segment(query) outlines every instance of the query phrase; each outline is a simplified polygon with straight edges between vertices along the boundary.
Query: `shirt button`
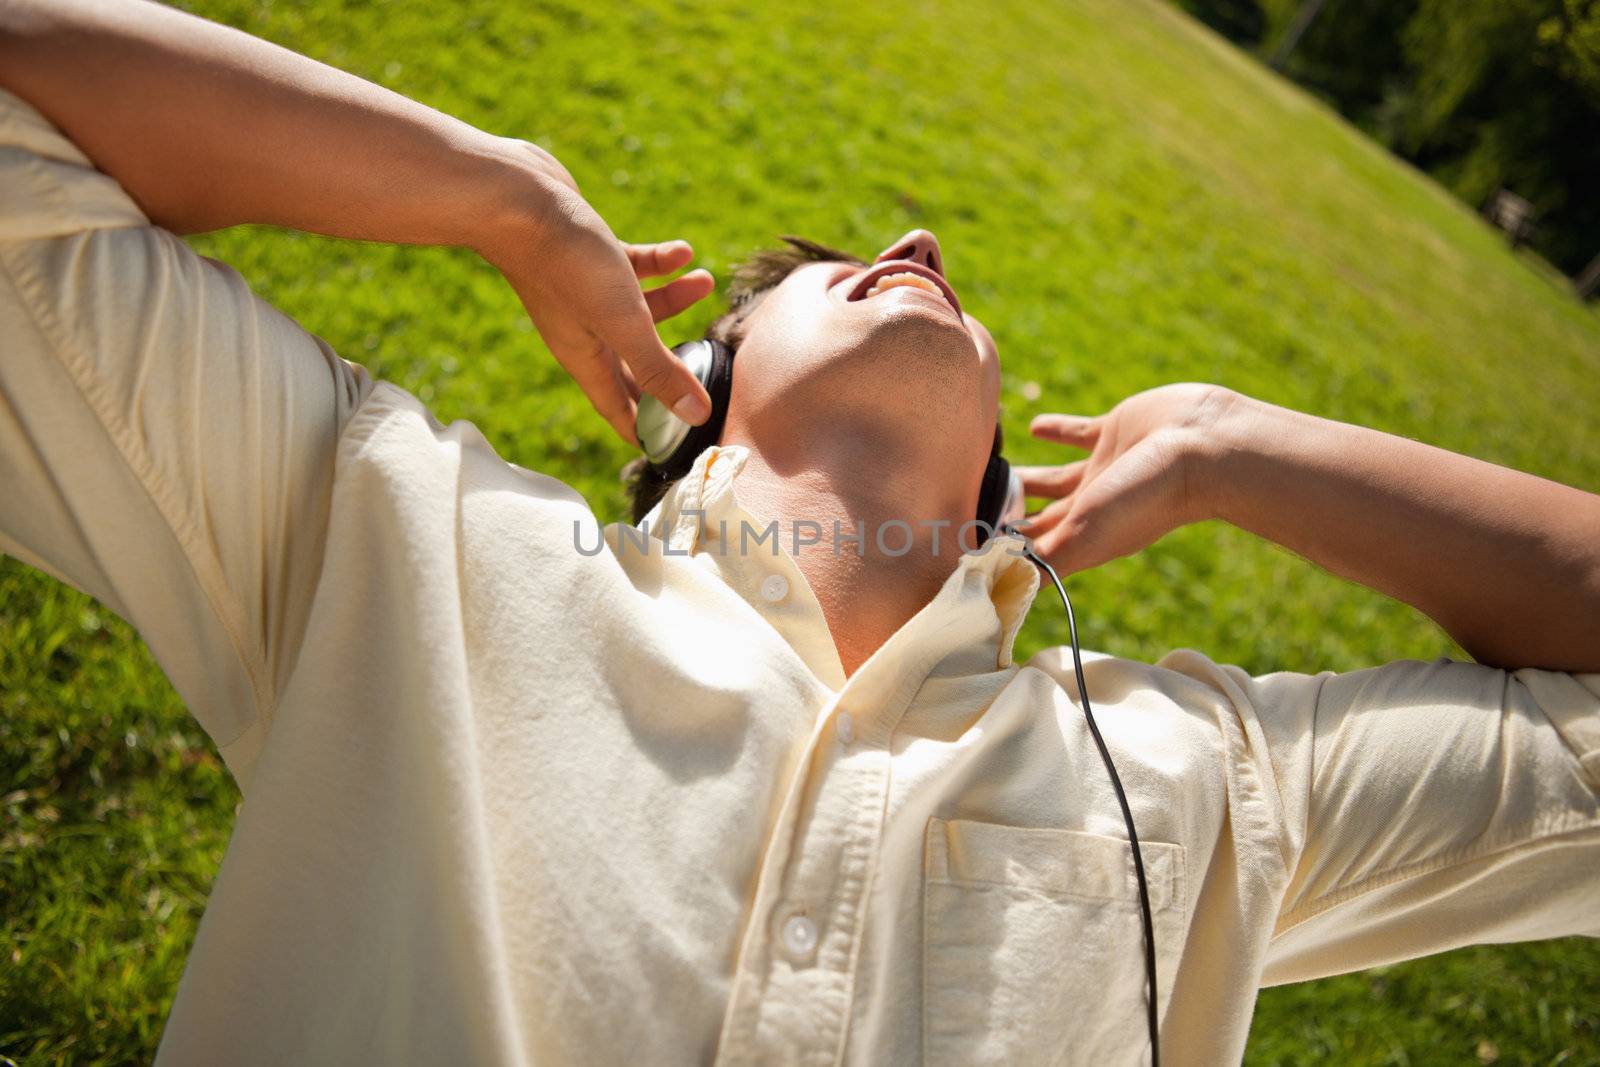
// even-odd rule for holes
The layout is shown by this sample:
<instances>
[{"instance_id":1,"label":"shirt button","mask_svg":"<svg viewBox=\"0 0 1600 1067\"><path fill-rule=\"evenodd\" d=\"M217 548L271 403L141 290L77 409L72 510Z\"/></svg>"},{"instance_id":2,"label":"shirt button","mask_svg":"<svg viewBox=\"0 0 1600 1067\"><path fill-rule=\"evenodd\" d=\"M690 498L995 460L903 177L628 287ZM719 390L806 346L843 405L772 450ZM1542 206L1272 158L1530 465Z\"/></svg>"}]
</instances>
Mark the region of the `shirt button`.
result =
<instances>
[{"instance_id":1,"label":"shirt button","mask_svg":"<svg viewBox=\"0 0 1600 1067\"><path fill-rule=\"evenodd\" d=\"M782 943L786 952L792 959L801 960L808 958L817 946L818 932L815 922L805 915L793 915L784 922L781 932Z\"/></svg>"},{"instance_id":2,"label":"shirt button","mask_svg":"<svg viewBox=\"0 0 1600 1067\"><path fill-rule=\"evenodd\" d=\"M855 738L853 719L848 712L840 712L836 715L835 728L836 736L839 742L846 745L850 744Z\"/></svg>"},{"instance_id":3,"label":"shirt button","mask_svg":"<svg viewBox=\"0 0 1600 1067\"><path fill-rule=\"evenodd\" d=\"M768 602L775 603L785 599L789 590L789 582L782 574L772 574L765 578L761 584L761 594Z\"/></svg>"}]
</instances>

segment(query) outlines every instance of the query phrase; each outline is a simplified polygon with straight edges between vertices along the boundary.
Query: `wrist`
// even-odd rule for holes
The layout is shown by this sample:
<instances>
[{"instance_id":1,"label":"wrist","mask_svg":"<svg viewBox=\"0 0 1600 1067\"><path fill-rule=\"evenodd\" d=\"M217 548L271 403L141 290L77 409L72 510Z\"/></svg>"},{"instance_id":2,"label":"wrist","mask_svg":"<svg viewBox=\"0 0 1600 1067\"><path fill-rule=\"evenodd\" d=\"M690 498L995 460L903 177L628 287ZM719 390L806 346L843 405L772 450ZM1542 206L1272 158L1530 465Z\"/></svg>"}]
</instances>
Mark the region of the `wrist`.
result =
<instances>
[{"instance_id":1,"label":"wrist","mask_svg":"<svg viewBox=\"0 0 1600 1067\"><path fill-rule=\"evenodd\" d=\"M1202 400L1191 422L1186 476L1192 520L1220 519L1237 525L1249 502L1251 480L1250 465L1264 454L1266 443L1271 440L1274 414L1283 409L1219 385Z\"/></svg>"},{"instance_id":2,"label":"wrist","mask_svg":"<svg viewBox=\"0 0 1600 1067\"><path fill-rule=\"evenodd\" d=\"M480 168L474 183L461 244L503 271L525 258L544 241L551 213L559 211L561 195L576 189L565 169L547 152L530 143L510 138L494 137L492 145L479 152Z\"/></svg>"}]
</instances>

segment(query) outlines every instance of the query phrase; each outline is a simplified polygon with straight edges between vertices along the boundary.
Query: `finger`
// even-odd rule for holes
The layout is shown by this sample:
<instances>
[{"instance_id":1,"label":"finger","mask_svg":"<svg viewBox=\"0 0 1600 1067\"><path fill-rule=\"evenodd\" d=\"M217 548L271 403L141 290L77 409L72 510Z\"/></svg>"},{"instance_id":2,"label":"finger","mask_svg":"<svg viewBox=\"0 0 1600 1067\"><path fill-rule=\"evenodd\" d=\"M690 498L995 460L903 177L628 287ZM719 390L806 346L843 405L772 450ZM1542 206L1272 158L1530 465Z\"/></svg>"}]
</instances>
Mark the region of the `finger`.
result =
<instances>
[{"instance_id":1,"label":"finger","mask_svg":"<svg viewBox=\"0 0 1600 1067\"><path fill-rule=\"evenodd\" d=\"M595 409L625 442L638 446L634 427L636 411L636 405L630 391L615 372L614 367L599 359L587 359L575 364L563 363L575 381L589 398Z\"/></svg>"},{"instance_id":2,"label":"finger","mask_svg":"<svg viewBox=\"0 0 1600 1067\"><path fill-rule=\"evenodd\" d=\"M629 316L606 329L600 337L627 365L641 391L657 398L679 417L694 425L702 424L711 414L711 402L705 390L683 362L669 351L656 333L641 293L639 297L641 314Z\"/></svg>"},{"instance_id":3,"label":"finger","mask_svg":"<svg viewBox=\"0 0 1600 1067\"><path fill-rule=\"evenodd\" d=\"M1038 513L1027 517L1025 527L1018 532L1027 538L1033 551L1048 562L1063 577L1094 565L1099 561L1095 556L1097 549L1081 516L1076 513L1073 500L1063 500L1054 502Z\"/></svg>"},{"instance_id":4,"label":"finger","mask_svg":"<svg viewBox=\"0 0 1600 1067\"><path fill-rule=\"evenodd\" d=\"M669 274L688 264L693 258L693 250L687 241L676 240L666 242L647 244L631 244L623 246L636 276L642 279Z\"/></svg>"},{"instance_id":5,"label":"finger","mask_svg":"<svg viewBox=\"0 0 1600 1067\"><path fill-rule=\"evenodd\" d=\"M659 323L680 313L714 291L715 281L708 271L696 270L655 289L645 291L644 296L653 320Z\"/></svg>"},{"instance_id":6,"label":"finger","mask_svg":"<svg viewBox=\"0 0 1600 1067\"><path fill-rule=\"evenodd\" d=\"M1100 432L1100 418L1061 414L1041 414L1033 419L1030 425L1030 433L1036 438L1085 449L1093 448Z\"/></svg>"},{"instance_id":7,"label":"finger","mask_svg":"<svg viewBox=\"0 0 1600 1067\"><path fill-rule=\"evenodd\" d=\"M639 390L625 364L608 353L607 364L611 368L616 390L623 398L622 404L617 410L617 416L622 423L619 433L625 441L638 448L636 432L637 411Z\"/></svg>"},{"instance_id":8,"label":"finger","mask_svg":"<svg viewBox=\"0 0 1600 1067\"><path fill-rule=\"evenodd\" d=\"M1072 463L1056 466L1030 466L1013 468L1021 480L1025 494L1032 497L1060 498L1070 493L1081 483L1088 460L1079 460Z\"/></svg>"},{"instance_id":9,"label":"finger","mask_svg":"<svg viewBox=\"0 0 1600 1067\"><path fill-rule=\"evenodd\" d=\"M559 325L544 321L535 321L552 354L583 391L595 409L625 442L637 445L634 427L637 393L617 357L589 338L585 338L564 323Z\"/></svg>"},{"instance_id":10,"label":"finger","mask_svg":"<svg viewBox=\"0 0 1600 1067\"><path fill-rule=\"evenodd\" d=\"M1093 526L1085 523L1081 518L1065 512L1058 519L1033 537L1034 551L1052 564L1060 576L1066 576L1089 568L1106 561Z\"/></svg>"},{"instance_id":11,"label":"finger","mask_svg":"<svg viewBox=\"0 0 1600 1067\"><path fill-rule=\"evenodd\" d=\"M1038 512L1028 515L1015 526L1016 532L1036 543L1039 538L1052 529L1071 511L1071 501L1054 501Z\"/></svg>"},{"instance_id":12,"label":"finger","mask_svg":"<svg viewBox=\"0 0 1600 1067\"><path fill-rule=\"evenodd\" d=\"M641 391L631 372L625 363L618 359L612 354L608 354L617 372L618 378L636 413L638 399L641 395Z\"/></svg>"}]
</instances>

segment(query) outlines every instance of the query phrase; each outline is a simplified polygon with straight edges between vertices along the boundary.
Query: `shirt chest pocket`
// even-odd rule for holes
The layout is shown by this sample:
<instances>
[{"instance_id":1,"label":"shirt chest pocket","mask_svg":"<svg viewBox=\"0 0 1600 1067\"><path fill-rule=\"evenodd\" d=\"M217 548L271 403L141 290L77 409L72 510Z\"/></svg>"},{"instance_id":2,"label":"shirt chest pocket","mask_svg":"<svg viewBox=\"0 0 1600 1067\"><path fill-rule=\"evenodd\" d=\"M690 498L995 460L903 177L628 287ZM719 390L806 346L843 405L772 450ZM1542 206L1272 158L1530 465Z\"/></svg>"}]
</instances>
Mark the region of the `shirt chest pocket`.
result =
<instances>
[{"instance_id":1,"label":"shirt chest pocket","mask_svg":"<svg viewBox=\"0 0 1600 1067\"><path fill-rule=\"evenodd\" d=\"M923 1049L927 1066L996 1064L1092 1064L1098 1067L1148 1061L1143 930L1129 844L1125 839L1073 831L1014 827L973 821L930 819L924 844ZM1165 1008L1181 946L1186 910L1182 845L1141 841L1156 934L1159 1006Z\"/></svg>"}]
</instances>

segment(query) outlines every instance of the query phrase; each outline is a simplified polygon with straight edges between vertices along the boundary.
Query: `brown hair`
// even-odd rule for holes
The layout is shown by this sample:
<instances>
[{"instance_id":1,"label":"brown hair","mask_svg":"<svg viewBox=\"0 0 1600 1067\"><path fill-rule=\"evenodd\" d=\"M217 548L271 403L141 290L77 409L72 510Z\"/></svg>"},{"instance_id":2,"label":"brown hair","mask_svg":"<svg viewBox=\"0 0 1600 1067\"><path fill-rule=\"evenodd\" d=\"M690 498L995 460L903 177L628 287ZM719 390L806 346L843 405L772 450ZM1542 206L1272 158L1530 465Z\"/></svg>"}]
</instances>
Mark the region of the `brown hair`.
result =
<instances>
[{"instance_id":1,"label":"brown hair","mask_svg":"<svg viewBox=\"0 0 1600 1067\"><path fill-rule=\"evenodd\" d=\"M734 268L728 292L729 309L708 326L705 337L723 342L736 352L743 339L747 318L764 297L798 268L815 262L841 262L864 265L865 261L856 256L798 236L786 235L780 238L786 246L759 250ZM672 483L657 466L641 455L625 465L622 472L633 520L636 525L664 496Z\"/></svg>"}]
</instances>

